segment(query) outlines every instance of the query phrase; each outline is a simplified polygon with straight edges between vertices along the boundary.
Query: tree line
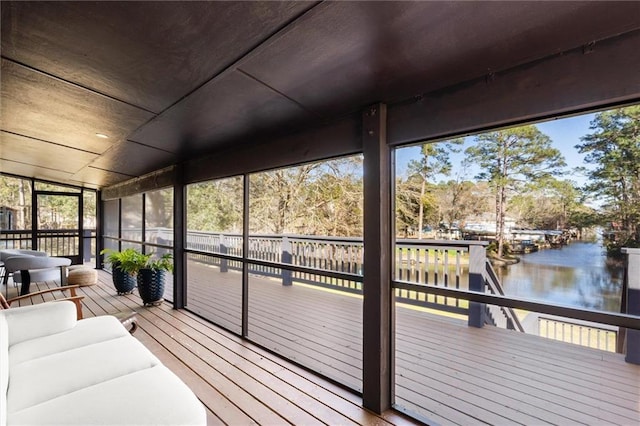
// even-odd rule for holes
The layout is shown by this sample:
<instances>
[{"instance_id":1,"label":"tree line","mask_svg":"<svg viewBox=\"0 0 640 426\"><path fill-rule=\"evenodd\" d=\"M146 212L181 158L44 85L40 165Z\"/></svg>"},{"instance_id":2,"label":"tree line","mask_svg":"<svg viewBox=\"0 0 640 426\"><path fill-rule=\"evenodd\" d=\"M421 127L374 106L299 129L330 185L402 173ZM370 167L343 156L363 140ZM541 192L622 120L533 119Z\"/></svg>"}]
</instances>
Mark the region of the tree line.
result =
<instances>
[{"instance_id":1,"label":"tree line","mask_svg":"<svg viewBox=\"0 0 640 426\"><path fill-rule=\"evenodd\" d=\"M356 156L251 174L249 178L249 231L254 234L290 234L346 236L363 236L363 204L362 155ZM241 176L189 185L187 191L187 229L232 233L242 233L243 203L243 180Z\"/></svg>"},{"instance_id":2,"label":"tree line","mask_svg":"<svg viewBox=\"0 0 640 426\"><path fill-rule=\"evenodd\" d=\"M2 220L0 224L3 230L13 229L18 230L30 230L32 226L32 214L31 209L33 189L31 180L18 178L12 176L0 175L0 213ZM37 198L38 205L37 215L37 224L39 229L78 229L78 198L55 195L39 194ZM85 228L95 228L96 198L96 193L92 191L85 191L80 201L83 202L84 224ZM72 194L78 194L80 190L42 182L36 182L36 191L43 191L68 192Z\"/></svg>"},{"instance_id":3,"label":"tree line","mask_svg":"<svg viewBox=\"0 0 640 426\"><path fill-rule=\"evenodd\" d=\"M451 176L450 154L457 153L461 140L448 141L442 144L422 144L420 157L409 162L408 177L397 180L397 229L418 229L419 237L425 223L446 227L464 227L467 220L487 212L494 213L498 256L503 256L505 219L510 217L515 219L519 227L534 229L554 229L604 227L612 237L606 242L613 253L621 247L639 247L640 241L640 105L596 113L589 127L590 132L581 138L581 143L573 147L584 156L585 166L569 171L561 152L552 146L552 140L534 125L529 125L480 134L475 137L473 145L464 150L465 158L458 170ZM580 186L572 178L576 173L588 177L587 185ZM467 168L472 164L481 170L472 179L468 177ZM591 207L587 200L597 201L599 208ZM438 181L437 177L443 175L451 178Z\"/></svg>"}]
</instances>

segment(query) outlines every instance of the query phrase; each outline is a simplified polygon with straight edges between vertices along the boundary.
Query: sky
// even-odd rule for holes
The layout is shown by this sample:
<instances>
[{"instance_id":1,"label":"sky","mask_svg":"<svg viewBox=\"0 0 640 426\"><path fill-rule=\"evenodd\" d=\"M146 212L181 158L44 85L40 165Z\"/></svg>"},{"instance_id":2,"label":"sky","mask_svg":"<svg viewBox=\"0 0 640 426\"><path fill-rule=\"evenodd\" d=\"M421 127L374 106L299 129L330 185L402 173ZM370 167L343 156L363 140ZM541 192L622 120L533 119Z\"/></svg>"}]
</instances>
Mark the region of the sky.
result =
<instances>
[{"instance_id":1,"label":"sky","mask_svg":"<svg viewBox=\"0 0 640 426\"><path fill-rule=\"evenodd\" d=\"M590 132L589 125L593 119L595 114L585 114L580 116L558 119L536 124L539 130L551 138L553 146L561 151L567 164L567 170L571 170L576 167L589 166L583 162L584 155L579 154L575 146L581 142L580 138ZM410 160L419 156L420 150L420 146L411 146L413 147L401 148L396 151L396 168L398 176L406 176L407 165ZM463 152L451 155L451 160L453 168L451 176L455 175L456 171L461 169L460 164L463 158ZM586 178L577 174L571 174L565 177L574 181L580 185L586 184ZM467 137L461 151L465 149L473 143L473 137ZM479 170L471 169L468 177L473 178Z\"/></svg>"}]
</instances>

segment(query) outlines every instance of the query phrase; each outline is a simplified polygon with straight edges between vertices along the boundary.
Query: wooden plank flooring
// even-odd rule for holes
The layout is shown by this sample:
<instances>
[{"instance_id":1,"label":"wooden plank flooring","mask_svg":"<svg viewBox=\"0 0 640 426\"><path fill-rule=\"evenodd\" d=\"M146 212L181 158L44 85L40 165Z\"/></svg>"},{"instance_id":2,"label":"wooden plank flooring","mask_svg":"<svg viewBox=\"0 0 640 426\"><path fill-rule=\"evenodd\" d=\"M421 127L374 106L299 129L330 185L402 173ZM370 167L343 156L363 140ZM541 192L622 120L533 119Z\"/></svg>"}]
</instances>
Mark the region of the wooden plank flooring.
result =
<instances>
[{"instance_id":1,"label":"wooden plank flooring","mask_svg":"<svg viewBox=\"0 0 640 426\"><path fill-rule=\"evenodd\" d=\"M398 307L396 311L396 402L399 407L440 424L558 424L611 424L640 425L640 367L625 363L622 355L582 347L491 327L470 328L461 320ZM141 328L135 335L192 388L208 408L210 424L399 424L412 422L396 412L377 416L362 409L360 397L262 349L186 311L174 311L166 304L158 308L142 308L138 296L116 296L108 274L100 272L100 285L85 288L85 315L100 315L131 309L139 312ZM361 388L362 344L362 298L299 285L283 287L279 281L252 275L250 279L249 310L249 338L263 346L355 389ZM189 308L233 330L240 330L241 276L235 272L220 273L217 269L189 261Z\"/></svg>"}]
</instances>

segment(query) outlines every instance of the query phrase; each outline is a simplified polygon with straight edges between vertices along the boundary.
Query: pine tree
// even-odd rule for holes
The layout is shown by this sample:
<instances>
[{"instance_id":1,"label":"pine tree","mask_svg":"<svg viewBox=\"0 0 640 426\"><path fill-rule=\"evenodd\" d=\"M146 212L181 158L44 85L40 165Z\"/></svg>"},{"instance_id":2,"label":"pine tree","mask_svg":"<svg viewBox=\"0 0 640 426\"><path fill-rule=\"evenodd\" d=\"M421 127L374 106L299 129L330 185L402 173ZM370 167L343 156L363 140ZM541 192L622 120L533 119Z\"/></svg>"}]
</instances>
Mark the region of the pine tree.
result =
<instances>
[{"instance_id":1,"label":"pine tree","mask_svg":"<svg viewBox=\"0 0 640 426\"><path fill-rule=\"evenodd\" d=\"M498 247L497 256L502 258L504 249L504 228L507 203L510 192L516 190L526 182L534 181L550 175L562 174L561 168L566 165L560 151L552 147L550 138L533 125L524 126L481 134L475 138L476 145L467 148L465 152L470 160L479 165L484 170L476 178L488 181L496 192L496 238Z\"/></svg>"},{"instance_id":2,"label":"pine tree","mask_svg":"<svg viewBox=\"0 0 640 426\"><path fill-rule=\"evenodd\" d=\"M610 221L623 232L620 244L633 245L640 243L640 228L637 224L640 220L640 106L635 106L607 111L596 114L590 125L591 133L580 139L583 143L576 146L580 153L586 153L584 161L596 166L592 169L587 171L590 182L585 189L601 199Z\"/></svg>"}]
</instances>

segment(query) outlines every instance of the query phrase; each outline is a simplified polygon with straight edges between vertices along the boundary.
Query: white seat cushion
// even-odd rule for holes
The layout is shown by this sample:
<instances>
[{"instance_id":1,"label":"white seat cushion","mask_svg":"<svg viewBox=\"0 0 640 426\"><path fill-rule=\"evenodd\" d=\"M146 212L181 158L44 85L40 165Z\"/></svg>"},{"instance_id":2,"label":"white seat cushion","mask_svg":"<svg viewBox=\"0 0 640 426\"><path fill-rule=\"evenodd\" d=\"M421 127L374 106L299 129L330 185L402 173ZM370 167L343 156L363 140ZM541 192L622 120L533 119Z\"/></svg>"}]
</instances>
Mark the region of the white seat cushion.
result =
<instances>
[{"instance_id":1,"label":"white seat cushion","mask_svg":"<svg viewBox=\"0 0 640 426\"><path fill-rule=\"evenodd\" d=\"M9 414L44 402L106 381L160 364L159 360L136 339L129 335L122 337L42 357L15 365L10 361L9 371L10 379L7 399ZM79 409L86 410L82 405L73 405ZM73 410L73 406L67 406L66 410Z\"/></svg>"},{"instance_id":2,"label":"white seat cushion","mask_svg":"<svg viewBox=\"0 0 640 426\"><path fill-rule=\"evenodd\" d=\"M55 424L75 425L206 425L206 413L204 407L186 385L174 374L161 364L154 367L123 376L50 400L38 405L17 412L9 413L8 423L14 425L42 425L51 423L51 419L55 419Z\"/></svg>"},{"instance_id":3,"label":"white seat cushion","mask_svg":"<svg viewBox=\"0 0 640 426\"><path fill-rule=\"evenodd\" d=\"M8 326L4 315L0 314L0 426L6 426L7 404L6 396L9 380L9 367L8 344Z\"/></svg>"},{"instance_id":4,"label":"white seat cushion","mask_svg":"<svg viewBox=\"0 0 640 426\"><path fill-rule=\"evenodd\" d=\"M66 351L125 336L129 334L127 330L122 326L118 319L112 316L102 316L85 319L77 322L75 327L61 333L53 334L34 340L28 340L11 346L9 353L12 365L16 365L20 363L53 354Z\"/></svg>"},{"instance_id":5,"label":"white seat cushion","mask_svg":"<svg viewBox=\"0 0 640 426\"><path fill-rule=\"evenodd\" d=\"M76 305L70 301L57 301L7 309L0 312L7 320L8 328L9 348L21 342L39 338L54 334L60 333L74 328L77 323L77 318Z\"/></svg>"}]
</instances>

